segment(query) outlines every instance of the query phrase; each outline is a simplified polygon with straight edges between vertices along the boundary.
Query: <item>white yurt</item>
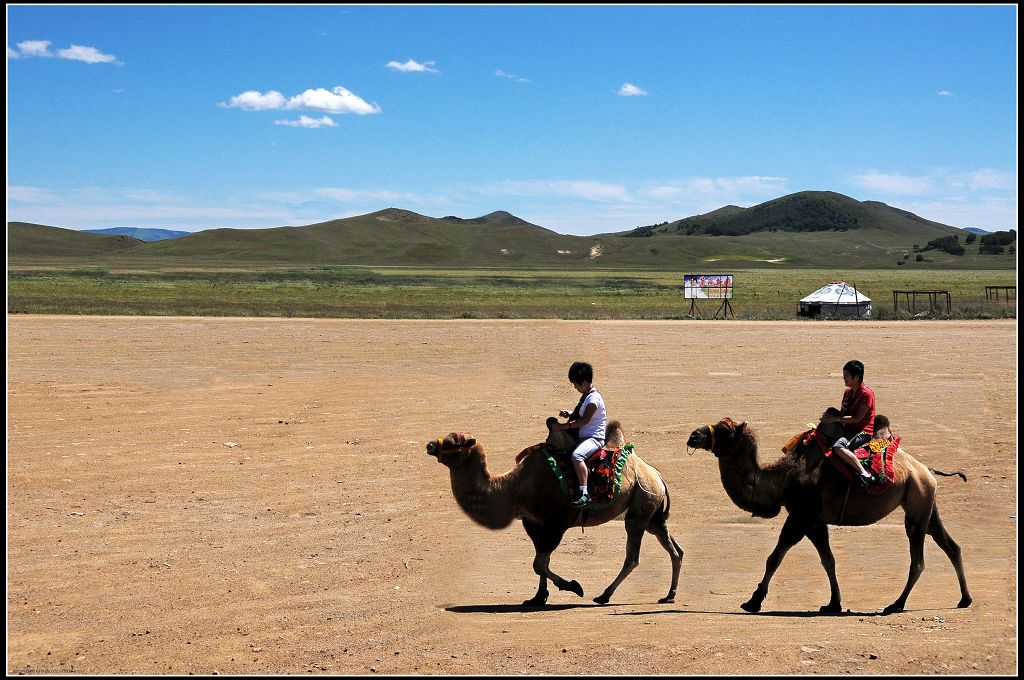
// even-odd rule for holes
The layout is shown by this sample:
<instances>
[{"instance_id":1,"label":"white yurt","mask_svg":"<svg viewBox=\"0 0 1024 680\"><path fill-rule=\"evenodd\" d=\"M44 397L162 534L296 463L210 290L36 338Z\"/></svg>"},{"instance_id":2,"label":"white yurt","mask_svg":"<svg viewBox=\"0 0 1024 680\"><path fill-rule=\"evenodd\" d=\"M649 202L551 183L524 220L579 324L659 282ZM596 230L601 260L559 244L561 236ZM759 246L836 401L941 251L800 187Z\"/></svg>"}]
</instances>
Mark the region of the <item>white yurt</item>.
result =
<instances>
[{"instance_id":1,"label":"white yurt","mask_svg":"<svg viewBox=\"0 0 1024 680\"><path fill-rule=\"evenodd\" d=\"M798 315L811 317L822 316L871 318L871 300L846 282L837 282L828 284L800 300L799 305Z\"/></svg>"}]
</instances>

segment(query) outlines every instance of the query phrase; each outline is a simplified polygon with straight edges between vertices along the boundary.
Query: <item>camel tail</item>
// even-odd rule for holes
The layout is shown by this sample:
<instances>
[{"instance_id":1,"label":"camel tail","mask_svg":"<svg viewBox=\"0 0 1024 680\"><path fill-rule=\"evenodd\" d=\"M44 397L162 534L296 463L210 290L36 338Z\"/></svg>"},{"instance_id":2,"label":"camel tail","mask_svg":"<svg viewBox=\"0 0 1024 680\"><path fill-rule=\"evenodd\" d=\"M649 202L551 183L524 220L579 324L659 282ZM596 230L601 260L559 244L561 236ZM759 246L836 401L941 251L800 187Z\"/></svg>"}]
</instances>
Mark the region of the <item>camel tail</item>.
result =
<instances>
[{"instance_id":1,"label":"camel tail","mask_svg":"<svg viewBox=\"0 0 1024 680\"><path fill-rule=\"evenodd\" d=\"M958 476L962 478L964 482L967 482L967 478L965 474L959 471L951 473L944 472L936 469L928 468L932 473L944 476L950 477L954 476Z\"/></svg>"}]
</instances>

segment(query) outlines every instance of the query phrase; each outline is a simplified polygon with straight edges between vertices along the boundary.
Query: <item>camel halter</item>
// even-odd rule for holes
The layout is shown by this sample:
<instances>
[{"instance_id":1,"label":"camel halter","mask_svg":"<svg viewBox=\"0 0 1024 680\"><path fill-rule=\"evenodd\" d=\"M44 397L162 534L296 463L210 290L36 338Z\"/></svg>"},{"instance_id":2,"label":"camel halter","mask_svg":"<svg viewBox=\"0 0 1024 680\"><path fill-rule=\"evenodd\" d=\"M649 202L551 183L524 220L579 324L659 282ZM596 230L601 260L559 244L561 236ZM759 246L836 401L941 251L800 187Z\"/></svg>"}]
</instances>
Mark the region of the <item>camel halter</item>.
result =
<instances>
[{"instance_id":1,"label":"camel halter","mask_svg":"<svg viewBox=\"0 0 1024 680\"><path fill-rule=\"evenodd\" d=\"M461 432L458 435L458 442L453 442L456 446L456 448L464 448L466 444L466 434ZM435 440L439 450L441 450L443 445L443 438L438 438Z\"/></svg>"},{"instance_id":2,"label":"camel halter","mask_svg":"<svg viewBox=\"0 0 1024 680\"><path fill-rule=\"evenodd\" d=\"M711 436L712 442L710 450L714 454L714 442L715 438L714 431L713 427L710 425L705 426L708 428ZM688 455L691 456L700 448L696 446L692 451L687 444L686 450Z\"/></svg>"}]
</instances>

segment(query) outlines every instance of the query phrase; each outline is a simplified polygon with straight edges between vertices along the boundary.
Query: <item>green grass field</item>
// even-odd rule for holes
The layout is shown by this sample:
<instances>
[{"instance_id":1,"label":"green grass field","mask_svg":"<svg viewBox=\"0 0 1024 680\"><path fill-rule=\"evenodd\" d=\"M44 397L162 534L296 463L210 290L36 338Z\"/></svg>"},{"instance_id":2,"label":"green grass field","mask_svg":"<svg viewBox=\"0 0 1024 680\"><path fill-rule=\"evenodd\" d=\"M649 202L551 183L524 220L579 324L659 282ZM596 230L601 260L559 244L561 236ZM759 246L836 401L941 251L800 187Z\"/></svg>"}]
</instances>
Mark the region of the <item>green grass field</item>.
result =
<instances>
[{"instance_id":1,"label":"green grass field","mask_svg":"<svg viewBox=\"0 0 1024 680\"><path fill-rule=\"evenodd\" d=\"M594 270L590 271L319 267L271 270L128 272L97 268L8 271L8 313L59 314L249 316L372 318L543 318L566 319L689 319L690 301L683 298L681 272ZM1014 270L893 270L856 270L849 272L810 269L786 270L754 269L688 273L733 273L736 288L731 304L736 319L798 319L798 300L827 283L844 280L872 299L874 319L895 319L892 290L948 290L952 297L952 318L1016 318L1016 303L986 301L985 285L1016 286ZM699 303L700 317L713 318L721 303L708 299ZM918 305L917 313L928 318L947 318L945 309L930 311Z\"/></svg>"}]
</instances>

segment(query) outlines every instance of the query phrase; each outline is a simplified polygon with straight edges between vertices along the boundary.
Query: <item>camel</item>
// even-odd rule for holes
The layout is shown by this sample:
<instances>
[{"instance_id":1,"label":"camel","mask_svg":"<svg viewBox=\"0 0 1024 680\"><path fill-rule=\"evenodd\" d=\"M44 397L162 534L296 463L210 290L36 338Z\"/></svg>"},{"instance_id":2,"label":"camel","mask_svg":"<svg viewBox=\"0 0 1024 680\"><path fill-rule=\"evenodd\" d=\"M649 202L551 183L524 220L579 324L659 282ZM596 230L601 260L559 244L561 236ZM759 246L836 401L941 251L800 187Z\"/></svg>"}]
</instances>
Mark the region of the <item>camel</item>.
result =
<instances>
[{"instance_id":1,"label":"camel","mask_svg":"<svg viewBox=\"0 0 1024 680\"><path fill-rule=\"evenodd\" d=\"M773 575L780 565L787 551L807 536L816 549L830 582L831 597L828 603L820 607L820 612L837 613L842 611L834 558L829 542L827 525L866 526L878 522L899 506L904 507L906 532L910 543L910 569L906 585L897 599L882 611L886 615L903 611L908 597L924 568L924 536L930 535L951 561L956 572L961 593L958 607L964 608L972 603L965 578L960 548L943 527L936 505L936 480L932 473L950 476L963 473L946 473L929 468L901 449L894 456L895 480L884 493L870 494L862 489L852 489L849 481L824 460L824 449L821 444L799 444L787 454L765 467L758 462L756 435L746 422L737 423L727 418L715 424L697 428L689 437L687 446L707 450L717 457L723 485L730 499L739 507L759 517L773 518L785 507L788 514L775 548L768 558L764 575L750 599L740 606L747 612L759 612ZM817 429L828 446L841 435L841 425L820 422Z\"/></svg>"},{"instance_id":2,"label":"camel","mask_svg":"<svg viewBox=\"0 0 1024 680\"><path fill-rule=\"evenodd\" d=\"M509 472L493 478L488 471L484 447L474 439L460 433L452 433L427 445L427 453L449 468L453 494L458 504L474 522L494 530L505 528L519 518L535 547L534 571L540 577L539 586L533 597L523 602L523 606L545 606L549 596L547 581L551 580L558 589L571 591L582 597L585 591L575 579L570 581L553 572L549 565L551 556L569 527L601 525L624 514L627 535L626 556L619 574L594 602L607 604L618 587L639 563L641 543L645 530L654 535L670 556L673 565L669 592L658 603L673 603L675 598L683 551L670 533L667 524L670 506L668 488L659 472L634 453L630 455L622 472L620 492L609 506L590 511L574 508L561 489L560 483L541 452L526 456ZM608 426L607 448L621 448L625 443L620 423L612 420ZM565 431L550 431L547 445L564 451L569 444Z\"/></svg>"}]
</instances>

